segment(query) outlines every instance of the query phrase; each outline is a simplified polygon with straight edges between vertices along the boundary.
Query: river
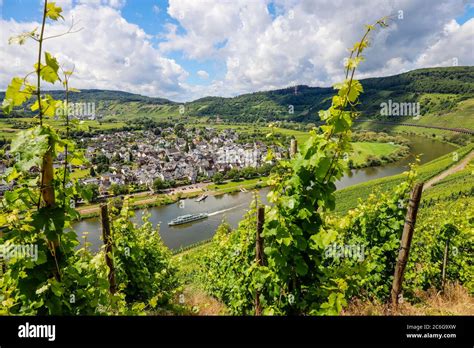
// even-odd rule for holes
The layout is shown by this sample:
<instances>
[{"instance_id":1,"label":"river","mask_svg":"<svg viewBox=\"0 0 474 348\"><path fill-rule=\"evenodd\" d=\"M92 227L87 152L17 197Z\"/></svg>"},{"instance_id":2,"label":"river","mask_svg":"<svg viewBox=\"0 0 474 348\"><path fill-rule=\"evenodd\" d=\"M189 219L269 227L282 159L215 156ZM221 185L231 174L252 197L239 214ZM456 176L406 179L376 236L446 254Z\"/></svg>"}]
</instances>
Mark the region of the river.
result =
<instances>
[{"instance_id":1,"label":"river","mask_svg":"<svg viewBox=\"0 0 474 348\"><path fill-rule=\"evenodd\" d=\"M218 196L210 196L203 201L197 202L193 199L185 199L178 203L157 207L148 208L147 212L151 214L150 221L155 225L160 225L160 234L165 245L172 249L177 249L212 237L219 224L224 220L236 227L247 210L252 197L252 192L237 192ZM401 173L407 169L409 163L413 161L415 156L421 154L421 163L423 164L454 150L454 146L434 140L416 136L403 136L411 142L411 155L399 161L379 167L353 170L341 179L336 185L339 189L370 180ZM90 232L87 239L91 244L92 251L98 250L102 244L99 218L83 219L74 225L74 229L80 237L84 231ZM176 216L192 213L201 213L202 211L211 215L207 219L188 224L171 227L166 224ZM259 191L262 202L267 203L266 196L269 190L267 187ZM136 210L135 222L139 222L145 209ZM80 238L82 244L84 238Z\"/></svg>"}]
</instances>

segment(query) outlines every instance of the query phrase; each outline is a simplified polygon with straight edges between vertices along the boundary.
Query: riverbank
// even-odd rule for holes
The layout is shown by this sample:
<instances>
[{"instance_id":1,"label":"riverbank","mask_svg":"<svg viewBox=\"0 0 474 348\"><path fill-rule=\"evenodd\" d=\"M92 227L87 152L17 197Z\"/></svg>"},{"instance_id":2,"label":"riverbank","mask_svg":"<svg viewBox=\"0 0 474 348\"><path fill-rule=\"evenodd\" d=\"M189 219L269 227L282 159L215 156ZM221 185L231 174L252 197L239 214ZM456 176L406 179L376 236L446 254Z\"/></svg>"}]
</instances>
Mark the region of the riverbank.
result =
<instances>
[{"instance_id":1,"label":"riverbank","mask_svg":"<svg viewBox=\"0 0 474 348\"><path fill-rule=\"evenodd\" d=\"M175 203L182 199L196 198L204 194L208 195L217 196L244 190L243 192L262 188L267 186L267 177L261 177L259 178L244 180L236 182L230 181L219 185L214 183L189 185L169 190L168 193L150 193L134 195L128 195L130 207L134 210L163 206ZM100 204L95 204L91 205L87 205L75 208L80 214L82 219L98 217L100 212ZM196 187L190 190L189 187ZM117 199L117 197L110 199Z\"/></svg>"}]
</instances>

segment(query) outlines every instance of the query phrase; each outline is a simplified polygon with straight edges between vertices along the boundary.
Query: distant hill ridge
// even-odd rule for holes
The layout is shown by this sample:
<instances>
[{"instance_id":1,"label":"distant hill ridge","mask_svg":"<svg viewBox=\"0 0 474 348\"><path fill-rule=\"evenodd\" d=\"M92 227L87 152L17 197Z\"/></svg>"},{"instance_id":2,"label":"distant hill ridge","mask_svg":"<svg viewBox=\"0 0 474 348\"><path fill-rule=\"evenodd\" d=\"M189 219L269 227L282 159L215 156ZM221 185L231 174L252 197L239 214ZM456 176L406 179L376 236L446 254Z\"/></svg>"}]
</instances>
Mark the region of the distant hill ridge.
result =
<instances>
[{"instance_id":1,"label":"distant hill ridge","mask_svg":"<svg viewBox=\"0 0 474 348\"><path fill-rule=\"evenodd\" d=\"M97 112L109 117L113 116L118 119L122 116L155 116L162 117L179 115L179 106L185 104L186 116L217 117L241 122L261 120L317 121L317 111L328 107L334 91L332 87L312 87L301 85L282 89L250 93L232 97L206 97L185 103L174 102L164 98L148 97L127 92L91 89L83 90L79 93L71 93L71 102L95 102ZM420 102L423 113L450 112L462 101L474 97L474 67L445 67L420 69L392 76L364 79L360 80L364 88L358 109L367 117L379 117L381 103L391 100L395 102ZM55 98L62 98L65 93L61 91L50 91ZM4 92L0 92L0 99L4 98Z\"/></svg>"}]
</instances>

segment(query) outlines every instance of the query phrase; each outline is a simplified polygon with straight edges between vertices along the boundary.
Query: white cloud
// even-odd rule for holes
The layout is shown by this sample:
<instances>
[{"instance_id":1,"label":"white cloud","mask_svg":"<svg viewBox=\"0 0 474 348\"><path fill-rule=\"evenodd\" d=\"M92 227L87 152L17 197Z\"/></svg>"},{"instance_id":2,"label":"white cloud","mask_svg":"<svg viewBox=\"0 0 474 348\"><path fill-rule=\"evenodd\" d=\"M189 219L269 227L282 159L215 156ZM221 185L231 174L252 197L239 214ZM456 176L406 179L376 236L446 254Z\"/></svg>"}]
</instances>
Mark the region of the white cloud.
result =
<instances>
[{"instance_id":1,"label":"white cloud","mask_svg":"<svg viewBox=\"0 0 474 348\"><path fill-rule=\"evenodd\" d=\"M459 56L459 64L474 65L472 26L469 22L459 25L453 19L464 12L463 0L402 0L383 2L372 0L356 1L334 0L276 0L276 19L267 10L268 1L250 1L240 0L228 2L206 0L205 4L191 0L171 0L168 13L178 21L184 29L185 34L177 34L176 26L170 27L167 41L159 47L165 52L176 50L181 51L188 57L202 60L215 58L225 60L227 71L223 81L215 81L211 89L225 95L231 95L265 89L280 88L296 84L322 85L326 86L342 78L343 60L347 55L347 48L360 39L366 25L386 15L397 15L388 29L380 30L372 35L372 47L366 51L367 61L360 66L359 77L376 76L380 74L396 74L412 69L429 66L446 65L455 53ZM398 18L399 13L403 15L403 19Z\"/></svg>"},{"instance_id":2,"label":"white cloud","mask_svg":"<svg viewBox=\"0 0 474 348\"><path fill-rule=\"evenodd\" d=\"M77 3L80 4L91 6L108 6L117 9L119 9L126 5L126 0L77 0Z\"/></svg>"},{"instance_id":3,"label":"white cloud","mask_svg":"<svg viewBox=\"0 0 474 348\"><path fill-rule=\"evenodd\" d=\"M69 68L75 65L75 73L71 83L79 88L93 88L121 90L149 95L180 99L185 92L183 84L189 74L173 60L165 57L151 44L150 37L139 26L127 22L121 15L117 7L124 3L123 1L107 1L111 6L105 6L103 0L92 4L90 0L86 4L81 3L64 13L65 22L56 22L46 26L46 35L53 35L67 31L72 16L84 30L77 33L45 41L44 50L50 52L58 58L59 62ZM23 76L31 70L36 58L37 47L35 41L29 41L24 46L8 45L8 37L38 27L40 23L19 23L14 20L0 20L1 31L0 36L0 89L5 89L12 76ZM61 88L57 85L51 87Z\"/></svg>"},{"instance_id":4,"label":"white cloud","mask_svg":"<svg viewBox=\"0 0 474 348\"><path fill-rule=\"evenodd\" d=\"M121 8L125 6L126 2L126 0L104 0L104 5L106 5L110 6L114 8Z\"/></svg>"},{"instance_id":5,"label":"white cloud","mask_svg":"<svg viewBox=\"0 0 474 348\"><path fill-rule=\"evenodd\" d=\"M198 72L197 70L197 74L200 78L204 79L208 79L209 78L209 74L205 71L203 70L199 70Z\"/></svg>"},{"instance_id":6,"label":"white cloud","mask_svg":"<svg viewBox=\"0 0 474 348\"><path fill-rule=\"evenodd\" d=\"M418 66L441 66L464 65L473 65L474 61L474 46L473 42L474 32L474 19L471 19L461 26L454 21L448 23L445 29L444 34L439 40L425 51L423 55L420 56L416 62Z\"/></svg>"},{"instance_id":7,"label":"white cloud","mask_svg":"<svg viewBox=\"0 0 474 348\"><path fill-rule=\"evenodd\" d=\"M153 13L158 14L160 11L160 7L157 5L153 5L152 9Z\"/></svg>"},{"instance_id":8,"label":"white cloud","mask_svg":"<svg viewBox=\"0 0 474 348\"><path fill-rule=\"evenodd\" d=\"M176 34L176 28L172 26L167 36L168 41L160 45L161 49L166 52L174 50L183 50L189 58L198 59L214 55L218 51L215 46L221 44L227 39L233 36L236 30L238 30L242 25L241 17L246 13L251 13L254 18L254 22L259 25L262 29L270 22L270 18L266 12L265 2L239 0L231 1L218 1L212 0L192 1L170 0L168 10L169 15L179 21L187 34L185 36ZM261 15L262 10L265 15Z\"/></svg>"},{"instance_id":9,"label":"white cloud","mask_svg":"<svg viewBox=\"0 0 474 348\"><path fill-rule=\"evenodd\" d=\"M393 0L382 2L375 0L274 0L275 15L268 12L267 6L271 0L170 0L166 12L179 23L165 23L165 32L156 36L164 40L156 49L151 42L153 38L137 25L127 22L120 13L125 4L123 0L56 0L66 9L65 18L69 21L73 15L85 29L79 33L46 42L45 49L57 55L61 62L76 66L75 84L81 88L111 88L181 100L187 100L208 95L230 95L267 89L281 88L297 84L327 86L343 77L343 60L347 55L347 48L360 39L366 25L386 15L403 13L403 19L394 18L388 29L380 30L373 34L371 47L366 51L366 60L358 72L358 78L396 74L421 67L453 65L454 57L459 65L474 65L474 18L460 25L453 19L464 13L463 0ZM4 89L13 74L18 75L25 74L34 61L34 43L30 42L25 46L7 46L8 36L36 27L39 23L19 23L12 20L0 20L0 89ZM223 77L206 85L190 85L185 81L189 75L177 62L166 56L177 51L183 53L184 57L201 62L215 62L226 65ZM46 28L49 34L66 31L65 23L57 23ZM204 70L194 72L202 79L208 79L208 73ZM12 67L6 65L14 62Z\"/></svg>"}]
</instances>

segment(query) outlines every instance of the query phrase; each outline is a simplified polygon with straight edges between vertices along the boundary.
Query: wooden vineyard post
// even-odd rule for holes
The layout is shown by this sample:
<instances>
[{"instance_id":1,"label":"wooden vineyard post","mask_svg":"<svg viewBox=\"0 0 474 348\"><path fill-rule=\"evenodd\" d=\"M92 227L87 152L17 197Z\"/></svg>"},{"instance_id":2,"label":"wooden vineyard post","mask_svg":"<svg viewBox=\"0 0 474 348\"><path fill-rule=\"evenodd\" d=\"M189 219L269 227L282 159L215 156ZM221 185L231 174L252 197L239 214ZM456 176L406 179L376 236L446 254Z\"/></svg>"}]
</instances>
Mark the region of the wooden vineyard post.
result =
<instances>
[{"instance_id":1,"label":"wooden vineyard post","mask_svg":"<svg viewBox=\"0 0 474 348\"><path fill-rule=\"evenodd\" d=\"M294 157L296 155L297 151L297 140L295 139L291 139L290 148L290 157Z\"/></svg>"},{"instance_id":2,"label":"wooden vineyard post","mask_svg":"<svg viewBox=\"0 0 474 348\"><path fill-rule=\"evenodd\" d=\"M109 273L108 278L110 286L110 291L112 294L116 292L115 272L112 257L111 258L112 250L112 240L110 232L110 227L108 215L108 211L107 204L101 204L100 209L101 215L102 233L103 239L105 246L105 260L107 265L109 269Z\"/></svg>"},{"instance_id":3,"label":"wooden vineyard post","mask_svg":"<svg viewBox=\"0 0 474 348\"><path fill-rule=\"evenodd\" d=\"M263 240L261 236L261 234L263 231L264 218L264 214L265 208L260 206L257 210L257 225L256 246L256 259L259 264L263 266L264 265L263 246Z\"/></svg>"},{"instance_id":4,"label":"wooden vineyard post","mask_svg":"<svg viewBox=\"0 0 474 348\"><path fill-rule=\"evenodd\" d=\"M51 207L55 205L55 193L53 184L54 178L54 172L52 152L48 151L44 156L43 160L43 164L41 178L41 190L42 198L44 202L46 207Z\"/></svg>"},{"instance_id":5,"label":"wooden vineyard post","mask_svg":"<svg viewBox=\"0 0 474 348\"><path fill-rule=\"evenodd\" d=\"M6 273L6 261L3 257L0 257L0 275L2 275ZM4 237L3 236L3 232L1 228L3 227L0 227L0 238Z\"/></svg>"},{"instance_id":6,"label":"wooden vineyard post","mask_svg":"<svg viewBox=\"0 0 474 348\"><path fill-rule=\"evenodd\" d=\"M40 180L41 184L40 188L41 192L41 198L43 201L45 207L52 208L56 205L55 199L54 180L54 172L52 150L48 150L44 155L42 164ZM57 236L53 239L47 238L47 243L49 247L51 253L54 259L56 268L55 274L55 278L59 281L61 281L61 274L59 264L59 257L58 253L59 245L59 240ZM39 210L41 203L39 200L38 205Z\"/></svg>"},{"instance_id":7,"label":"wooden vineyard post","mask_svg":"<svg viewBox=\"0 0 474 348\"><path fill-rule=\"evenodd\" d=\"M3 276L6 272L7 271L6 266L6 261L2 256L0 259L0 276Z\"/></svg>"},{"instance_id":8,"label":"wooden vineyard post","mask_svg":"<svg viewBox=\"0 0 474 348\"><path fill-rule=\"evenodd\" d=\"M417 213L423 189L423 183L417 183L411 193L402 236L401 241L401 245L395 269L395 271L391 293L392 305L395 309L398 304L398 297L401 291L404 273L408 258L416 220Z\"/></svg>"},{"instance_id":9,"label":"wooden vineyard post","mask_svg":"<svg viewBox=\"0 0 474 348\"><path fill-rule=\"evenodd\" d=\"M446 276L446 272L449 254L449 244L450 242L449 237L446 241L444 253L442 269L442 291L444 291L445 287Z\"/></svg>"},{"instance_id":10,"label":"wooden vineyard post","mask_svg":"<svg viewBox=\"0 0 474 348\"><path fill-rule=\"evenodd\" d=\"M257 220L256 243L256 260L259 266L264 266L263 240L261 234L263 231L264 220L264 216L265 208L263 207L257 207ZM260 294L257 290L255 301L255 315L259 317L262 313L262 310L259 298Z\"/></svg>"}]
</instances>

